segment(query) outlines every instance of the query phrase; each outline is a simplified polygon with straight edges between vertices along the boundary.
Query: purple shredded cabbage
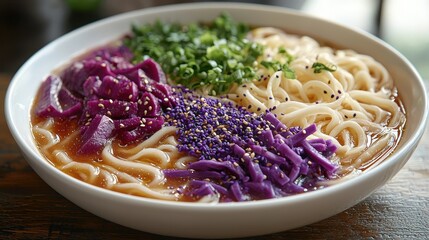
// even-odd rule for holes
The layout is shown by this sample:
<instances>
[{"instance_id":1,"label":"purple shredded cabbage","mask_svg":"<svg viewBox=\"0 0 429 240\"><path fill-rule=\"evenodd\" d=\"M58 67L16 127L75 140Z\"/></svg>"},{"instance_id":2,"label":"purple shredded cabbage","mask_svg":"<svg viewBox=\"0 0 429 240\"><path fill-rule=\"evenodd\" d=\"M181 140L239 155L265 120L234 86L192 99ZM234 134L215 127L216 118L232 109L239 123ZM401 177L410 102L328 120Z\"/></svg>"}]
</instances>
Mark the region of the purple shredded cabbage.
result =
<instances>
[{"instance_id":1,"label":"purple shredded cabbage","mask_svg":"<svg viewBox=\"0 0 429 240\"><path fill-rule=\"evenodd\" d=\"M321 139L306 140L318 128L313 124L303 129L295 127L289 128L279 121L275 115L270 112L259 115L249 112L245 109L215 98L204 98L195 94L184 88L177 88L176 94L178 99L176 107L166 111L167 115L166 119L167 123L178 128L178 150L197 158L197 161L188 164L186 169L168 169L164 171L166 177L170 179L189 179L188 185L183 191L184 195L198 199L211 194L220 195L220 201L224 202L233 201L245 201L281 197L313 190L318 188L317 182L333 178L338 167L328 159L334 154L336 147L332 142ZM220 185L223 191L217 191Z\"/></svg>"},{"instance_id":2,"label":"purple shredded cabbage","mask_svg":"<svg viewBox=\"0 0 429 240\"><path fill-rule=\"evenodd\" d=\"M67 68L58 76L49 76L42 84L40 91L40 98L35 108L35 113L41 117L67 118L76 117L81 128L82 140L81 146L78 152L83 155L97 152L109 139L115 137L125 144L145 139L160 129L164 123L162 113L163 109L174 106L176 101L173 97L171 87L165 84L165 75L159 65L151 59L135 64L131 64L132 54L126 47L109 47L98 49L90 53L83 59L74 63Z\"/></svg>"}]
</instances>

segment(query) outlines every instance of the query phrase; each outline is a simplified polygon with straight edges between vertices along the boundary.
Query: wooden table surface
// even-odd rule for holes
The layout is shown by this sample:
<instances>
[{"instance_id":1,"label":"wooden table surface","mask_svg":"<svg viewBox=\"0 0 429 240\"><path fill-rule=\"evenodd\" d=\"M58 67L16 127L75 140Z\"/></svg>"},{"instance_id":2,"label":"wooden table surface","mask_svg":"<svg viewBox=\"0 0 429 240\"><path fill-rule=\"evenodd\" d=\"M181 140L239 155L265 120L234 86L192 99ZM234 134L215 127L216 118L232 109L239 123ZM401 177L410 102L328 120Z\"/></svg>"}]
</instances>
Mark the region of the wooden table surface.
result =
<instances>
[{"instance_id":1,"label":"wooden table surface","mask_svg":"<svg viewBox=\"0 0 429 240\"><path fill-rule=\"evenodd\" d=\"M148 239L174 239L133 230L107 221L81 209L60 195L48 186L29 166L21 154L6 125L4 114L4 98L11 76L0 73L0 222L0 239ZM259 237L254 239L429 239L429 130L427 130L415 153L399 173L386 185L357 205L343 212L332 217L311 225L288 231Z\"/></svg>"}]
</instances>

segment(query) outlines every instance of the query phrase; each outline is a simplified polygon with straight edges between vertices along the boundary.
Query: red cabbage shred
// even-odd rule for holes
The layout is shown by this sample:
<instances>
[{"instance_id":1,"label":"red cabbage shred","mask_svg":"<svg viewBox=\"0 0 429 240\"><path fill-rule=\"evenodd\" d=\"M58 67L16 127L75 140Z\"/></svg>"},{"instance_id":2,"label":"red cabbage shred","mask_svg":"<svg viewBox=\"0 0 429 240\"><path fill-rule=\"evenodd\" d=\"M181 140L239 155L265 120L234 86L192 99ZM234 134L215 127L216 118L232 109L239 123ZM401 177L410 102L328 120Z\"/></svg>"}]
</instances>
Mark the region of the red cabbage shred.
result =
<instances>
[{"instance_id":1,"label":"red cabbage shred","mask_svg":"<svg viewBox=\"0 0 429 240\"><path fill-rule=\"evenodd\" d=\"M40 99L35 108L35 113L41 117L66 118L77 118L81 127L82 136L79 154L87 154L99 152L110 138L116 137L123 143L130 143L145 139L163 127L164 121L161 110L175 105L175 99L171 97L171 87L165 84L165 75L158 64L150 58L140 63L132 64L131 62L133 55L126 47L119 47L107 47L93 51L83 59L74 63L63 71L59 76L49 76L42 84L40 91Z\"/></svg>"},{"instance_id":2,"label":"red cabbage shred","mask_svg":"<svg viewBox=\"0 0 429 240\"><path fill-rule=\"evenodd\" d=\"M198 158L196 162L191 162L185 170L171 169L164 170L165 177L175 179L189 179L189 185L179 192L191 198L198 199L208 195L215 194L219 196L221 202L236 201L246 201L281 197L316 189L320 186L316 183L334 177L337 167L329 159L337 148L331 141L322 139L306 140L306 138L317 130L314 124L302 129L297 127L288 128L276 118L274 114L268 111L260 115L249 112L243 107L238 107L231 102L217 98L207 97L202 97L183 87L178 87L176 92L177 98L177 106L165 112L167 124L177 127L178 141L178 150Z\"/></svg>"}]
</instances>

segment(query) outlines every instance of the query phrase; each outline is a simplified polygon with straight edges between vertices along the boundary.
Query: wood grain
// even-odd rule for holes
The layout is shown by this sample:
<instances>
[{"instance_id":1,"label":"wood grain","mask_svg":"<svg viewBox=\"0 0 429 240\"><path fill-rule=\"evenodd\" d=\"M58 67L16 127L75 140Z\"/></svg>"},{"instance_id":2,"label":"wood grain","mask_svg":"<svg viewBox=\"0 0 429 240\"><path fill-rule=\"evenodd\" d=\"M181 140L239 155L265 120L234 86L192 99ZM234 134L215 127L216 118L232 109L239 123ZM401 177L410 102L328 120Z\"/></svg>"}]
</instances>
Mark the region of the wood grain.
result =
<instances>
[{"instance_id":1,"label":"wood grain","mask_svg":"<svg viewBox=\"0 0 429 240\"><path fill-rule=\"evenodd\" d=\"M6 125L4 115L0 114L0 239L135 239L175 239L129 229L102 219L81 209L57 193L41 180L29 166L23 158ZM429 239L429 133L427 129L422 141L411 158L399 173L386 185L357 205L337 215L314 224L285 232L253 238L252 239L398 239ZM0 74L0 111L4 113L4 96L11 77Z\"/></svg>"}]
</instances>

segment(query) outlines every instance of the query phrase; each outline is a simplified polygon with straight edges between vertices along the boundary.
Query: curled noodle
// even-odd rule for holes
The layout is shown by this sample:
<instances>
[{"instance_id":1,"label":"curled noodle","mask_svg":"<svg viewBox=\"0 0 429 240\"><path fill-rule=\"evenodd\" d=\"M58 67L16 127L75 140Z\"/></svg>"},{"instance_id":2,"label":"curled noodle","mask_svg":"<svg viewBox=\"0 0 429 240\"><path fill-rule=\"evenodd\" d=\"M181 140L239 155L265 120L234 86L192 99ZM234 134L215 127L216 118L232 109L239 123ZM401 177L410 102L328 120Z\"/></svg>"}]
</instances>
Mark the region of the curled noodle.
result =
<instances>
[{"instance_id":1,"label":"curled noodle","mask_svg":"<svg viewBox=\"0 0 429 240\"><path fill-rule=\"evenodd\" d=\"M164 127L145 141L133 147L113 146L112 142L108 142L102 151L100 160L95 161L81 162L74 160L67 151L60 147L70 143L75 140L78 131L62 139L54 133L53 126L53 122L50 118L32 127L34 132L44 137L45 141L40 148L42 153L46 155L51 155L50 160L53 165L62 171L79 179L90 184L100 186L111 190L125 193L153 198L169 200L178 200L178 195L169 188L167 184L162 170L172 166L185 170L187 162L195 161L195 157L185 156L177 151L177 141L175 135L176 129L173 127Z\"/></svg>"},{"instance_id":2,"label":"curled noodle","mask_svg":"<svg viewBox=\"0 0 429 240\"><path fill-rule=\"evenodd\" d=\"M389 152L398 138L398 133L397 129L403 126L405 119L404 114L397 102L392 80L387 70L379 62L368 56L360 54L350 50L335 50L329 47L320 46L318 42L308 36L300 37L288 34L277 28L256 28L249 34L248 38L265 46L264 54L258 61L278 61L284 64L286 60L285 55L279 52L280 48L286 49L287 53L293 56L293 60L288 64L295 73L295 79L287 79L281 71L273 72L263 67L258 67L258 78L247 84L234 86L229 93L228 97L240 105L248 107L251 111L258 112L269 110L277 115L281 122L290 127L294 126L305 127L313 123L317 124L318 130L313 137L319 137L332 140L339 148L336 154L336 161L341 165L340 174L346 174L360 168L369 162L380 152ZM316 61L329 66L335 66L335 71L323 71L316 74L312 66Z\"/></svg>"}]
</instances>

